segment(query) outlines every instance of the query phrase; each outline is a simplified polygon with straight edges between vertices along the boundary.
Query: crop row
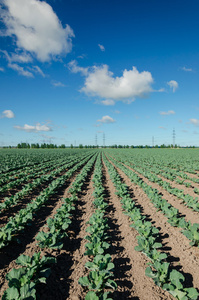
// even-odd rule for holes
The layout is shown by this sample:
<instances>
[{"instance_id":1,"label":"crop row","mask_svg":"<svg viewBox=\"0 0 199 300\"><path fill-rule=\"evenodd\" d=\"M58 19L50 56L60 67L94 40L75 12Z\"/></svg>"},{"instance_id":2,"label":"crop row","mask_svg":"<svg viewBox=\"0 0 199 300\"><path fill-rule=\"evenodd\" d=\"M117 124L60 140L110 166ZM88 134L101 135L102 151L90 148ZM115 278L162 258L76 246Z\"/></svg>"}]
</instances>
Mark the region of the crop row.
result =
<instances>
[{"instance_id":1,"label":"crop row","mask_svg":"<svg viewBox=\"0 0 199 300\"><path fill-rule=\"evenodd\" d=\"M195 288L185 288L184 285L185 279L182 273L172 268L171 264L167 261L167 257L166 253L156 249L162 249L162 244L156 241L159 239L159 232L158 228L154 227L150 221L146 221L144 215L142 215L140 209L136 207L130 196L128 192L128 188L125 183L122 182L120 177L116 169L108 160L104 154L103 159L108 169L110 177L113 182L117 192L118 197L120 198L125 212L130 218L132 222L131 226L137 230L140 236L137 236L138 244L135 248L135 250L143 252L151 261L149 264L150 266L146 268L145 274L153 279L156 284L161 287L168 292L178 299L183 300L194 299L196 300L199 295Z\"/></svg>"},{"instance_id":2,"label":"crop row","mask_svg":"<svg viewBox=\"0 0 199 300\"><path fill-rule=\"evenodd\" d=\"M67 159L60 159L57 161L52 161L45 163L40 164L38 167L34 168L34 172L32 167L26 168L28 169L17 174L16 172L14 176L4 176L4 178L1 178L0 182L1 187L0 188L0 193L2 193L8 190L28 182L32 179L36 178L58 167L60 167L66 163L71 161L71 158L68 157ZM75 156L72 158L75 159Z\"/></svg>"},{"instance_id":3,"label":"crop row","mask_svg":"<svg viewBox=\"0 0 199 300\"><path fill-rule=\"evenodd\" d=\"M23 230L27 225L31 224L32 219L34 214L49 200L50 196L51 196L56 193L57 190L64 185L66 180L70 178L74 173L79 168L89 160L90 159L86 158L81 161L81 162L77 164L63 175L56 179L52 181L48 187L42 191L38 197L27 205L26 208L20 210L19 213L9 219L8 223L3 227L0 228L0 249L5 246L8 245L11 240L15 237L16 233L17 233Z\"/></svg>"},{"instance_id":4,"label":"crop row","mask_svg":"<svg viewBox=\"0 0 199 300\"><path fill-rule=\"evenodd\" d=\"M153 173L151 173L151 168L149 172L149 170L141 167L136 167L134 164L134 170L141 174L152 182L156 183L163 188L172 195L177 196L177 198L182 200L185 205L195 211L199 212L199 206L198 197L194 197L188 194L184 193L184 191L175 187L172 187L170 183L166 181L162 180L163 179L159 177ZM131 167L131 165L130 163L126 161L125 164Z\"/></svg>"},{"instance_id":5,"label":"crop row","mask_svg":"<svg viewBox=\"0 0 199 300\"><path fill-rule=\"evenodd\" d=\"M72 159L67 163L55 170L53 166L53 170L51 173L41 176L41 177L34 180L30 183L26 184L22 189L14 195L13 194L10 198L6 197L4 203L3 201L0 205L0 212L3 210L7 209L12 206L16 204L19 200L21 200L26 196L30 194L35 188L39 187L44 183L48 183L50 182L58 176L64 171L67 169L71 168L73 166L79 161L79 157ZM87 156L85 157L82 157L82 159L86 158ZM88 156L89 158L90 156L90 155Z\"/></svg>"},{"instance_id":6,"label":"crop row","mask_svg":"<svg viewBox=\"0 0 199 300\"><path fill-rule=\"evenodd\" d=\"M182 233L191 241L189 245L194 245L199 246L199 224L197 223L192 224L189 220L188 223L185 218L180 215L178 209L175 208L164 199L161 194L158 190L153 188L143 181L141 177L140 177L134 172L120 163L114 160L115 165L121 169L131 180L134 183L141 187L158 211L161 211L168 219L168 223L173 226L176 227L183 228Z\"/></svg>"},{"instance_id":7,"label":"crop row","mask_svg":"<svg viewBox=\"0 0 199 300\"><path fill-rule=\"evenodd\" d=\"M105 291L105 289L116 289L117 286L113 279L113 275L114 265L111 261L111 256L108 252L110 245L107 241L109 237L107 232L109 228L107 223L108 219L105 216L105 211L108 205L104 200L104 190L102 182L102 178L103 176L102 171L101 154L99 154L95 165L95 169L93 177L93 181L95 189L93 194L94 198L93 204L95 208L95 211L90 218L88 222L89 226L87 227L86 232L90 235L86 235L85 238L88 241L85 245L86 250L84 254L88 256L91 259L84 265L89 271L88 275L79 279L80 284L85 287L89 290L86 295L85 300L110 300L109 296L109 292Z\"/></svg>"},{"instance_id":8,"label":"crop row","mask_svg":"<svg viewBox=\"0 0 199 300\"><path fill-rule=\"evenodd\" d=\"M36 253L31 257L23 255L19 256L16 260L17 264L22 266L22 268L16 269L12 269L6 276L6 278L9 282L9 288L5 291L3 296L3 300L12 300L33 299L37 299L36 291L36 287L38 283L46 283L46 278L50 275L50 270L49 265L56 263L56 258L52 257L44 257L40 258L40 252ZM93 166L96 156L93 156L86 164L81 171L77 176L70 190L71 197L63 199L63 203L61 207L57 211L53 218L49 218L47 221L48 232L40 231L36 237L36 239L40 248L61 249L63 246L64 239L67 235L67 230L71 222L71 213L74 209L74 202L78 200L77 195L81 190L83 186L84 182L90 171ZM85 158L79 165L79 166L85 163ZM70 173L72 174L74 170ZM63 178L66 180L66 177Z\"/></svg>"}]
</instances>

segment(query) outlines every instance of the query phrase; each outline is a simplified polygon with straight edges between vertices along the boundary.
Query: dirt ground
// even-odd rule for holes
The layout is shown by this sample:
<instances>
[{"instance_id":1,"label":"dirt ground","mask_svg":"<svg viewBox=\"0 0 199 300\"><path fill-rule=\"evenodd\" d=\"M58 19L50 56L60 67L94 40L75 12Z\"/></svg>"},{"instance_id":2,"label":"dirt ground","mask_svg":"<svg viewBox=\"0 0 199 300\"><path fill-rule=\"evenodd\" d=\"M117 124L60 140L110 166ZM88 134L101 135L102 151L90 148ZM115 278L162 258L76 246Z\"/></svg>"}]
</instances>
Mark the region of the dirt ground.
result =
<instances>
[{"instance_id":1,"label":"dirt ground","mask_svg":"<svg viewBox=\"0 0 199 300\"><path fill-rule=\"evenodd\" d=\"M45 230L46 221L49 217L53 217L57 209L62 205L62 198L69 196L69 189L77 176L78 172L69 180L65 184L58 194L50 198L46 205L42 207L34 218L31 226L27 227L25 231L19 234L20 244L14 241L8 246L0 250L0 298L8 286L5 276L11 269L17 267L15 260L20 254L32 255L36 252L41 251L41 255L47 255L56 257L57 263L51 267L51 275L47 280L47 284L40 284L37 289L38 298L44 300L51 300L55 299L63 300L67 299L72 300L83 300L86 294L86 290L78 284L79 278L86 275L87 271L84 266L89 257L84 255L85 250L87 222L95 210L92 204L94 199L93 194L94 188L92 180L93 173L93 169L88 175L82 190L78 195L78 200L75 205L75 210L73 211L72 222L68 231L68 235L64 242L64 247L60 250L40 249L36 242L35 238L39 231ZM105 189L105 201L109 204L105 215L108 219L109 229L109 242L111 245L109 252L115 265L114 278L118 286L117 290L113 292L111 298L116 299L149 300L174 299L171 295L154 284L153 280L145 275L145 270L149 260L143 253L135 251L134 247L137 245L137 231L130 226L131 223L127 215L125 215L113 184L109 176L107 168L103 161L103 185ZM127 185L132 199L142 212L160 231L160 241L163 245L163 251L167 253L168 259L172 266L179 270L184 274L187 288L191 286L199 289L199 248L190 246L189 241L180 231L180 229L172 227L167 221L166 217L160 212L158 212L142 189L131 182L129 178L118 168L117 169L122 179ZM199 223L199 214L191 210L182 204L175 196L171 195L159 186L150 182L140 174L139 175L142 179L153 187L158 189L163 196L170 204L179 209L180 213L185 216L187 221ZM22 204L20 204L0 217L0 226L4 225L10 215L13 215L21 208L20 205L25 206L29 201L31 197ZM37 195L37 191L32 196ZM174 182L171 186L175 186Z\"/></svg>"}]
</instances>

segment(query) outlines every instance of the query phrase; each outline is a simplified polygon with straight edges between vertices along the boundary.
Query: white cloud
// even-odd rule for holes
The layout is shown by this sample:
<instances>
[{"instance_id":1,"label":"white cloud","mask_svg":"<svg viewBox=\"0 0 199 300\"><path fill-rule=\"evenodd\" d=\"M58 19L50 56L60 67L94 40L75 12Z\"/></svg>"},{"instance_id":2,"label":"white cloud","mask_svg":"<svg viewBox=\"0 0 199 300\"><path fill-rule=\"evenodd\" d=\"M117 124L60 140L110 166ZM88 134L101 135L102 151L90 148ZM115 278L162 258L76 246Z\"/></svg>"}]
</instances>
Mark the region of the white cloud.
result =
<instances>
[{"instance_id":1,"label":"white cloud","mask_svg":"<svg viewBox=\"0 0 199 300\"><path fill-rule=\"evenodd\" d=\"M97 122L104 123L108 124L116 122L114 119L107 115L105 116L103 116L102 119L97 120Z\"/></svg>"},{"instance_id":2,"label":"white cloud","mask_svg":"<svg viewBox=\"0 0 199 300\"><path fill-rule=\"evenodd\" d=\"M3 72L5 71L3 67L0 67L0 71Z\"/></svg>"},{"instance_id":3,"label":"white cloud","mask_svg":"<svg viewBox=\"0 0 199 300\"><path fill-rule=\"evenodd\" d=\"M78 58L83 59L86 57L86 54L81 54L83 55L79 55Z\"/></svg>"},{"instance_id":4,"label":"white cloud","mask_svg":"<svg viewBox=\"0 0 199 300\"><path fill-rule=\"evenodd\" d=\"M100 50L104 52L105 51L105 47L103 45L99 44L98 45L100 49Z\"/></svg>"},{"instance_id":5,"label":"white cloud","mask_svg":"<svg viewBox=\"0 0 199 300\"><path fill-rule=\"evenodd\" d=\"M172 80L166 83L170 86L171 89L172 87L173 91L174 93L176 91L178 87L178 83L174 80Z\"/></svg>"},{"instance_id":6,"label":"white cloud","mask_svg":"<svg viewBox=\"0 0 199 300\"><path fill-rule=\"evenodd\" d=\"M15 117L14 113L10 110L4 110L2 114L2 117L0 118L14 118Z\"/></svg>"},{"instance_id":7,"label":"white cloud","mask_svg":"<svg viewBox=\"0 0 199 300\"><path fill-rule=\"evenodd\" d=\"M52 80L51 83L53 86L58 87L65 87L66 85L58 81L56 81Z\"/></svg>"},{"instance_id":8,"label":"white cloud","mask_svg":"<svg viewBox=\"0 0 199 300\"><path fill-rule=\"evenodd\" d=\"M111 99L108 99L101 101L102 104L107 106L111 106L115 105L115 101Z\"/></svg>"},{"instance_id":9,"label":"white cloud","mask_svg":"<svg viewBox=\"0 0 199 300\"><path fill-rule=\"evenodd\" d=\"M74 73L81 73L81 74L86 76L87 74L88 76L88 68L80 67L77 65L77 61L76 60L72 60L72 61L68 63L68 67L71 72Z\"/></svg>"},{"instance_id":10,"label":"white cloud","mask_svg":"<svg viewBox=\"0 0 199 300\"><path fill-rule=\"evenodd\" d=\"M8 54L8 52L6 51L0 51L4 53L9 63L15 62L22 63L27 63L32 62L32 57L28 54L24 52L20 53L21 54L15 53Z\"/></svg>"},{"instance_id":11,"label":"white cloud","mask_svg":"<svg viewBox=\"0 0 199 300\"><path fill-rule=\"evenodd\" d=\"M190 119L190 123L196 126L199 126L199 119Z\"/></svg>"},{"instance_id":12,"label":"white cloud","mask_svg":"<svg viewBox=\"0 0 199 300\"><path fill-rule=\"evenodd\" d=\"M73 31L68 24L64 29L60 21L50 5L44 1L32 0L3 0L3 3L6 5L7 9L2 10L2 16L6 29L4 35L15 37L16 44L18 48L28 52L36 56L38 60L43 62L55 58L57 55L66 54L70 52L72 48L72 44L71 39L74 35Z\"/></svg>"},{"instance_id":13,"label":"white cloud","mask_svg":"<svg viewBox=\"0 0 199 300\"><path fill-rule=\"evenodd\" d=\"M193 72L193 69L191 68L182 67L181 69L187 72Z\"/></svg>"},{"instance_id":14,"label":"white cloud","mask_svg":"<svg viewBox=\"0 0 199 300\"><path fill-rule=\"evenodd\" d=\"M157 90L153 90L153 92L165 92L165 88L161 88Z\"/></svg>"},{"instance_id":15,"label":"white cloud","mask_svg":"<svg viewBox=\"0 0 199 300\"><path fill-rule=\"evenodd\" d=\"M34 67L28 68L35 73L36 73L40 74L44 79L46 76L43 72L40 67L36 66L32 66Z\"/></svg>"},{"instance_id":16,"label":"white cloud","mask_svg":"<svg viewBox=\"0 0 199 300\"><path fill-rule=\"evenodd\" d=\"M175 114L175 111L171 110L170 110L166 112L163 112L163 111L158 114L162 115L170 115Z\"/></svg>"},{"instance_id":17,"label":"white cloud","mask_svg":"<svg viewBox=\"0 0 199 300\"><path fill-rule=\"evenodd\" d=\"M32 77L33 79L34 75L32 73L26 70L22 67L16 64L12 64L10 63L9 62L8 67L16 71L21 75L27 77Z\"/></svg>"},{"instance_id":18,"label":"white cloud","mask_svg":"<svg viewBox=\"0 0 199 300\"><path fill-rule=\"evenodd\" d=\"M46 125L47 124L42 125L39 123L38 122L35 126L26 124L23 126L21 126L17 125L13 127L19 130L22 130L28 132L38 132L42 131L46 132L48 131L52 131L52 128L50 126Z\"/></svg>"},{"instance_id":19,"label":"white cloud","mask_svg":"<svg viewBox=\"0 0 199 300\"><path fill-rule=\"evenodd\" d=\"M102 98L107 98L113 100L120 100L124 101L128 103L134 101L135 97L143 97L151 92L152 92L151 84L153 83L153 79L151 73L146 71L139 73L137 69L134 66L133 69L129 71L125 69L121 77L113 77L113 73L109 71L107 65L103 65L99 67L95 66L89 72L87 78L86 76L85 84L81 91L94 96L98 96Z\"/></svg>"}]
</instances>

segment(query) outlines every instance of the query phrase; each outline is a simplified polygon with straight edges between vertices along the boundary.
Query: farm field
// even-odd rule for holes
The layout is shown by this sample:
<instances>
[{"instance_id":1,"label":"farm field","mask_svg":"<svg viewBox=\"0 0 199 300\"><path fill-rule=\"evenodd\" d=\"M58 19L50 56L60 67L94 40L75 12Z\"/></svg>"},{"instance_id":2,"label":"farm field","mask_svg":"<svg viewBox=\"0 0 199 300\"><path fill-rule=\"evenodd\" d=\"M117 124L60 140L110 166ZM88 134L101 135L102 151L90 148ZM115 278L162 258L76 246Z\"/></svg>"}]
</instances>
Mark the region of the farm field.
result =
<instances>
[{"instance_id":1,"label":"farm field","mask_svg":"<svg viewBox=\"0 0 199 300\"><path fill-rule=\"evenodd\" d=\"M128 299L139 300L178 299L199 299L199 151L194 149L80 149L1 149L0 186L0 298L5 299L68 299L72 300L85 299Z\"/></svg>"}]
</instances>

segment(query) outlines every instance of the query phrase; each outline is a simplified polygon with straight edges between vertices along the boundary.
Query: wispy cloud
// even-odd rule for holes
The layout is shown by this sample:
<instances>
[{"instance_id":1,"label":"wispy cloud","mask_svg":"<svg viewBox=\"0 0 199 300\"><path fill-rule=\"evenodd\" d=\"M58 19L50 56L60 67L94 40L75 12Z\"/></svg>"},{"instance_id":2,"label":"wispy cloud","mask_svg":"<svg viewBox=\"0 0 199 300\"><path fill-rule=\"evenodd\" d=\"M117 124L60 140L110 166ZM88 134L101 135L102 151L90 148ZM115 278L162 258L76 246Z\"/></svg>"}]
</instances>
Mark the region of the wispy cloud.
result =
<instances>
[{"instance_id":1,"label":"wispy cloud","mask_svg":"<svg viewBox=\"0 0 199 300\"><path fill-rule=\"evenodd\" d=\"M102 100L101 103L106 106L111 106L115 105L115 101L111 99L105 99L107 100Z\"/></svg>"},{"instance_id":2,"label":"wispy cloud","mask_svg":"<svg viewBox=\"0 0 199 300\"><path fill-rule=\"evenodd\" d=\"M72 47L72 43L71 39L74 35L73 31L69 25L63 28L60 21L50 5L44 1L30 0L32 1L22 0L2 0L6 7L6 9L2 9L2 18L6 28L4 31L4 35L15 37L16 46L17 48L29 53L34 56L39 60L43 62L53 59L59 55L65 55L71 51Z\"/></svg>"},{"instance_id":3,"label":"wispy cloud","mask_svg":"<svg viewBox=\"0 0 199 300\"><path fill-rule=\"evenodd\" d=\"M24 69L24 67L22 67L17 64L13 64L9 63L8 66L10 68L18 72L18 74L22 75L23 76L33 78L34 76L32 73L27 70Z\"/></svg>"},{"instance_id":4,"label":"wispy cloud","mask_svg":"<svg viewBox=\"0 0 199 300\"><path fill-rule=\"evenodd\" d=\"M43 132L52 131L52 128L46 124L42 125L39 123L38 123L34 126L35 125L30 125L26 124L23 126L15 125L14 128L20 130L28 132L38 132L45 131Z\"/></svg>"},{"instance_id":5,"label":"wispy cloud","mask_svg":"<svg viewBox=\"0 0 199 300\"><path fill-rule=\"evenodd\" d=\"M3 72L6 70L2 67L0 67L0 71Z\"/></svg>"},{"instance_id":6,"label":"wispy cloud","mask_svg":"<svg viewBox=\"0 0 199 300\"><path fill-rule=\"evenodd\" d=\"M166 128L162 126L157 127L164 130L166 130Z\"/></svg>"},{"instance_id":7,"label":"wispy cloud","mask_svg":"<svg viewBox=\"0 0 199 300\"><path fill-rule=\"evenodd\" d=\"M67 64L69 65L67 65L69 70L73 73L80 73L85 76L88 75L88 67L79 67L76 60L72 60L72 61Z\"/></svg>"},{"instance_id":8,"label":"wispy cloud","mask_svg":"<svg viewBox=\"0 0 199 300\"><path fill-rule=\"evenodd\" d=\"M78 58L83 59L86 57L86 54L81 54L83 55L79 55Z\"/></svg>"},{"instance_id":9,"label":"wispy cloud","mask_svg":"<svg viewBox=\"0 0 199 300\"><path fill-rule=\"evenodd\" d=\"M180 69L186 72L193 72L193 70L194 69L190 68L183 67Z\"/></svg>"},{"instance_id":10,"label":"wispy cloud","mask_svg":"<svg viewBox=\"0 0 199 300\"><path fill-rule=\"evenodd\" d=\"M168 112L164 111L159 112L160 115L171 115L175 114L175 111L171 110L167 111Z\"/></svg>"},{"instance_id":11,"label":"wispy cloud","mask_svg":"<svg viewBox=\"0 0 199 300\"><path fill-rule=\"evenodd\" d=\"M36 66L31 67L29 69L33 72L37 74L40 74L44 79L46 76L43 72L40 67Z\"/></svg>"},{"instance_id":12,"label":"wispy cloud","mask_svg":"<svg viewBox=\"0 0 199 300\"><path fill-rule=\"evenodd\" d=\"M99 47L102 52L106 51L105 50L105 47L103 45L99 44L98 45Z\"/></svg>"},{"instance_id":13,"label":"wispy cloud","mask_svg":"<svg viewBox=\"0 0 199 300\"><path fill-rule=\"evenodd\" d=\"M190 118L190 123L194 125L195 126L199 126L199 119L193 119L195 118L191 119Z\"/></svg>"},{"instance_id":14,"label":"wispy cloud","mask_svg":"<svg viewBox=\"0 0 199 300\"><path fill-rule=\"evenodd\" d=\"M19 52L18 54L19 50L15 50L17 51L17 53L13 53L9 54L6 50L2 51L1 51L5 56L8 62L11 63L15 62L16 63L22 63L24 64L32 62L33 59L32 58L29 54L23 51L22 50L20 54Z\"/></svg>"},{"instance_id":15,"label":"wispy cloud","mask_svg":"<svg viewBox=\"0 0 199 300\"><path fill-rule=\"evenodd\" d=\"M111 117L107 115L105 116L104 116L100 119L96 121L102 123L106 124L115 123L116 121Z\"/></svg>"},{"instance_id":16,"label":"wispy cloud","mask_svg":"<svg viewBox=\"0 0 199 300\"><path fill-rule=\"evenodd\" d=\"M58 87L65 87L66 85L61 82L52 80L51 83L53 86Z\"/></svg>"},{"instance_id":17,"label":"wispy cloud","mask_svg":"<svg viewBox=\"0 0 199 300\"><path fill-rule=\"evenodd\" d=\"M168 82L167 83L173 91L174 92L177 90L178 86L178 85L177 81L173 80L172 80Z\"/></svg>"}]
</instances>

